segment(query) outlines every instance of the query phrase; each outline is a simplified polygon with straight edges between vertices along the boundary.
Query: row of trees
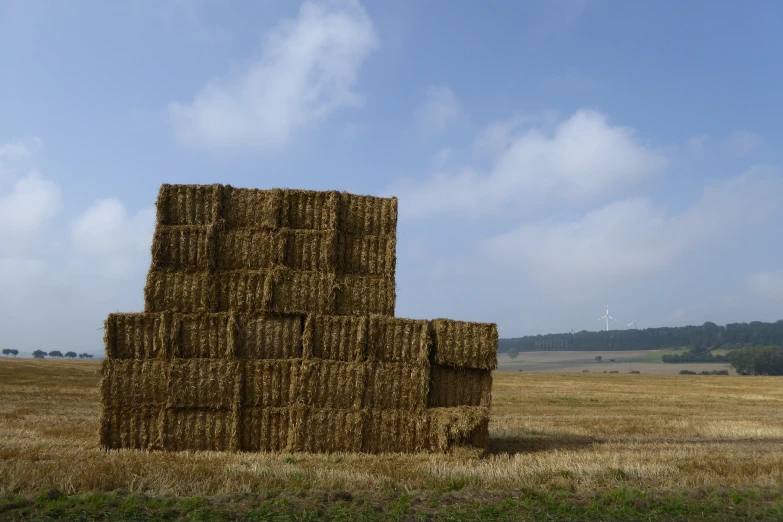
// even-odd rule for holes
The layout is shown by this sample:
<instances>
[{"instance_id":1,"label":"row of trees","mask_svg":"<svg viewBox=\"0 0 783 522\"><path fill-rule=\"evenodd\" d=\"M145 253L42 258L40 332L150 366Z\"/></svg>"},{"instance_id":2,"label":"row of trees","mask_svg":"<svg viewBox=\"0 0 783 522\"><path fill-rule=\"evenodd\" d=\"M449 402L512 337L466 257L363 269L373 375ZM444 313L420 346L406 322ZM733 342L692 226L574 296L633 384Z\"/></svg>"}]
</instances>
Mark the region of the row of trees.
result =
<instances>
[{"instance_id":1,"label":"row of trees","mask_svg":"<svg viewBox=\"0 0 783 522\"><path fill-rule=\"evenodd\" d=\"M739 375L783 375L783 347L777 346L763 346L761 347L747 347L729 352L726 356Z\"/></svg>"},{"instance_id":2,"label":"row of trees","mask_svg":"<svg viewBox=\"0 0 783 522\"><path fill-rule=\"evenodd\" d=\"M3 355L7 357L8 355L12 355L15 357L18 355L19 351L15 349L3 349L2 352Z\"/></svg>"},{"instance_id":3,"label":"row of trees","mask_svg":"<svg viewBox=\"0 0 783 522\"><path fill-rule=\"evenodd\" d=\"M719 326L711 322L706 322L700 326L671 327L606 331L582 331L575 333L549 334L499 340L498 352L514 355L520 352L541 351L601 351L624 350L651 350L668 348L697 347L712 349L719 348L735 349L745 346L760 346L783 345L783 319L773 323L767 323L756 321L749 323L736 323Z\"/></svg>"},{"instance_id":4,"label":"row of trees","mask_svg":"<svg viewBox=\"0 0 783 522\"><path fill-rule=\"evenodd\" d=\"M44 358L48 356L52 358L68 358L75 359L78 355L78 358L83 359L92 359L93 355L88 353L76 354L76 352L70 351L64 354L58 350L51 351L47 353L41 350L37 350L32 353L34 358Z\"/></svg>"}]
</instances>

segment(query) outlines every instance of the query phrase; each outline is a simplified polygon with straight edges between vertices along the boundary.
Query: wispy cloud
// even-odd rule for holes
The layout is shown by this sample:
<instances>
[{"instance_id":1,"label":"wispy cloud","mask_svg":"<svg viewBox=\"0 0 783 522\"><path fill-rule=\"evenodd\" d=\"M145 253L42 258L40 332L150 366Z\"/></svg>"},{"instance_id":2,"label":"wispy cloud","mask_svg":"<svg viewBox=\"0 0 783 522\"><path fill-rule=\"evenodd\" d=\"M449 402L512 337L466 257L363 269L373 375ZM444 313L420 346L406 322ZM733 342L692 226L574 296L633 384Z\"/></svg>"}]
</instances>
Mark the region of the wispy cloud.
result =
<instances>
[{"instance_id":1,"label":"wispy cloud","mask_svg":"<svg viewBox=\"0 0 783 522\"><path fill-rule=\"evenodd\" d=\"M727 140L726 144L728 153L735 157L742 157L751 154L760 148L763 142L762 138L759 135L749 131L743 130L732 133Z\"/></svg>"},{"instance_id":2,"label":"wispy cloud","mask_svg":"<svg viewBox=\"0 0 783 522\"><path fill-rule=\"evenodd\" d=\"M428 89L426 100L415 109L415 118L419 132L425 135L439 134L445 131L458 122L464 117L460 103L454 92L448 86L433 86Z\"/></svg>"}]
</instances>

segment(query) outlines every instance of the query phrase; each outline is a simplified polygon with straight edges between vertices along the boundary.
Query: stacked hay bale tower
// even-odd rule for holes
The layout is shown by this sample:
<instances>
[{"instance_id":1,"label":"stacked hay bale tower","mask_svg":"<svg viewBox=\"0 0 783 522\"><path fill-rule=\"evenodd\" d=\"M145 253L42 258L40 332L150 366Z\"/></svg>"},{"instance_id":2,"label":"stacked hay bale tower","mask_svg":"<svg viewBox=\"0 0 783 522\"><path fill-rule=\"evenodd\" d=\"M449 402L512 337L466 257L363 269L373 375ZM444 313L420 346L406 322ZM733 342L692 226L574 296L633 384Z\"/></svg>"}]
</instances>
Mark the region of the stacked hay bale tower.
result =
<instances>
[{"instance_id":1,"label":"stacked hay bale tower","mask_svg":"<svg viewBox=\"0 0 783 522\"><path fill-rule=\"evenodd\" d=\"M152 245L152 262L146 282L144 313L110 313L105 324L106 359L103 364L101 442L104 448L241 451L380 452L448 451L460 447L486 449L492 372L496 365L497 325L438 319L432 321L394 318L397 200L335 192L243 189L220 185L162 185L157 202L157 222Z\"/></svg>"}]
</instances>

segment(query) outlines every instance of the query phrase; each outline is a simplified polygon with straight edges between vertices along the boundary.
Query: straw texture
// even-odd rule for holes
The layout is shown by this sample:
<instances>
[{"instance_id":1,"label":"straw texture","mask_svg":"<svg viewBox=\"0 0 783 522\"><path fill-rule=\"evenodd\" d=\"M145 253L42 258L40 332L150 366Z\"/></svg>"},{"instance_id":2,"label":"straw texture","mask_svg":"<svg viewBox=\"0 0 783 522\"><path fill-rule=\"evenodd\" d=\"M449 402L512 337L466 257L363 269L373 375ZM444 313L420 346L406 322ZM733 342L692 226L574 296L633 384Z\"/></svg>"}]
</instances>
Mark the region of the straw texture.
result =
<instances>
[{"instance_id":1,"label":"straw texture","mask_svg":"<svg viewBox=\"0 0 783 522\"><path fill-rule=\"evenodd\" d=\"M137 406L121 408L104 405L100 419L100 447L106 449L162 449L163 413L162 408Z\"/></svg>"},{"instance_id":2,"label":"straw texture","mask_svg":"<svg viewBox=\"0 0 783 522\"><path fill-rule=\"evenodd\" d=\"M286 238L280 231L257 228L239 228L237 229L227 229L220 232L217 237L217 257L216 266L223 270L251 270L270 269L282 263Z\"/></svg>"},{"instance_id":3,"label":"straw texture","mask_svg":"<svg viewBox=\"0 0 783 522\"><path fill-rule=\"evenodd\" d=\"M301 402L305 405L320 408L337 408L346 409L361 408L364 394L368 379L368 365L363 363L321 360L305 360L302 365L300 392Z\"/></svg>"},{"instance_id":4,"label":"straw texture","mask_svg":"<svg viewBox=\"0 0 783 522\"><path fill-rule=\"evenodd\" d=\"M363 403L364 408L420 410L426 408L429 389L429 373L423 365L400 363L377 363L368 363L368 374Z\"/></svg>"},{"instance_id":5,"label":"straw texture","mask_svg":"<svg viewBox=\"0 0 783 522\"><path fill-rule=\"evenodd\" d=\"M430 322L430 326L434 342L435 360L437 364L447 365L462 368L470 368L492 370L497 367L497 357L498 335L496 323L481 323L458 321L446 319L437 319Z\"/></svg>"},{"instance_id":6,"label":"straw texture","mask_svg":"<svg viewBox=\"0 0 783 522\"><path fill-rule=\"evenodd\" d=\"M168 269L191 268L205 269L212 268L214 264L212 260L214 235L210 230L211 226L198 226L178 225L170 226L162 225L157 227L153 237L151 250L152 260L152 266L159 269Z\"/></svg>"},{"instance_id":7,"label":"straw texture","mask_svg":"<svg viewBox=\"0 0 783 522\"><path fill-rule=\"evenodd\" d=\"M292 420L291 427L293 433L292 450L297 451L327 453L338 452L360 452L362 447L365 419L366 413L361 410L339 409L328 409L299 406L291 409Z\"/></svg>"},{"instance_id":8,"label":"straw texture","mask_svg":"<svg viewBox=\"0 0 783 522\"><path fill-rule=\"evenodd\" d=\"M206 359L182 359L171 361L169 394L167 406L177 408L208 408L212 409L231 408L238 404L242 395L242 382L239 362L234 361Z\"/></svg>"},{"instance_id":9,"label":"straw texture","mask_svg":"<svg viewBox=\"0 0 783 522\"><path fill-rule=\"evenodd\" d=\"M239 412L235 410L218 410L169 408L163 411L163 429L162 436L164 449L172 451L237 451L239 447Z\"/></svg>"},{"instance_id":10,"label":"straw texture","mask_svg":"<svg viewBox=\"0 0 783 522\"><path fill-rule=\"evenodd\" d=\"M280 226L284 228L319 230L337 230L337 210L339 193L334 191L316 191L287 189L283 191L282 212Z\"/></svg>"},{"instance_id":11,"label":"straw texture","mask_svg":"<svg viewBox=\"0 0 783 522\"><path fill-rule=\"evenodd\" d=\"M340 196L340 227L341 231L348 234L377 236L382 235L396 235L398 214L397 213L398 202L396 197L384 198L369 196L356 195L343 192Z\"/></svg>"},{"instance_id":12,"label":"straw texture","mask_svg":"<svg viewBox=\"0 0 783 522\"><path fill-rule=\"evenodd\" d=\"M200 313L198 314L178 314L174 316L175 341L172 355L176 358L235 358L236 346L239 327L235 316L228 313Z\"/></svg>"},{"instance_id":13,"label":"straw texture","mask_svg":"<svg viewBox=\"0 0 783 522\"><path fill-rule=\"evenodd\" d=\"M217 184L209 185L180 185L162 184L156 204L157 225L207 225L216 223L220 214L222 193L222 186Z\"/></svg>"},{"instance_id":14,"label":"straw texture","mask_svg":"<svg viewBox=\"0 0 783 522\"><path fill-rule=\"evenodd\" d=\"M296 402L300 387L302 368L302 360L296 359L292 360L264 360L246 361L242 363L242 367L244 383L244 394L242 400L242 406L249 407L277 408L290 406Z\"/></svg>"},{"instance_id":15,"label":"straw texture","mask_svg":"<svg viewBox=\"0 0 783 522\"><path fill-rule=\"evenodd\" d=\"M107 318L104 325L104 342L107 358L116 359L145 359L166 356L167 350L171 343L169 338L171 319L169 314L135 313L111 313Z\"/></svg>"},{"instance_id":16,"label":"straw texture","mask_svg":"<svg viewBox=\"0 0 783 522\"><path fill-rule=\"evenodd\" d=\"M360 361L365 359L365 353L367 342L369 321L367 317L357 316L336 316L312 314L307 317L303 340L304 353L306 358L314 358L344 361Z\"/></svg>"},{"instance_id":17,"label":"straw texture","mask_svg":"<svg viewBox=\"0 0 783 522\"><path fill-rule=\"evenodd\" d=\"M396 295L395 285L393 280L386 278L371 276L349 276L337 277L337 289L335 308L337 315L362 315L375 314L393 316L395 307Z\"/></svg>"},{"instance_id":18,"label":"straw texture","mask_svg":"<svg viewBox=\"0 0 783 522\"><path fill-rule=\"evenodd\" d=\"M379 315L371 315L369 321L369 338L367 352L369 358L380 361L417 363L428 367L431 342L427 321L392 317Z\"/></svg>"},{"instance_id":19,"label":"straw texture","mask_svg":"<svg viewBox=\"0 0 783 522\"><path fill-rule=\"evenodd\" d=\"M148 275L144 291L146 312L179 312L188 313L217 311L217 288L215 278L207 271L162 271L151 269Z\"/></svg>"},{"instance_id":20,"label":"straw texture","mask_svg":"<svg viewBox=\"0 0 783 522\"><path fill-rule=\"evenodd\" d=\"M488 370L460 369L439 365L435 365L432 369L432 380L429 393L428 407L479 406L489 408L491 401L492 373Z\"/></svg>"},{"instance_id":21,"label":"straw texture","mask_svg":"<svg viewBox=\"0 0 783 522\"><path fill-rule=\"evenodd\" d=\"M291 428L291 416L289 408L243 407L241 411L241 447L242 451L259 452L276 452L290 450L293 446L294 435Z\"/></svg>"},{"instance_id":22,"label":"straw texture","mask_svg":"<svg viewBox=\"0 0 783 522\"><path fill-rule=\"evenodd\" d=\"M302 357L302 337L303 319L298 316L286 316L246 315L241 318L240 336L238 352L240 357L244 359L290 359Z\"/></svg>"},{"instance_id":23,"label":"straw texture","mask_svg":"<svg viewBox=\"0 0 783 522\"><path fill-rule=\"evenodd\" d=\"M243 227L257 227L271 229L279 228L283 196L283 190L279 189L262 190L254 189L235 188L227 185L223 189L223 216L226 226L234 228Z\"/></svg>"}]
</instances>

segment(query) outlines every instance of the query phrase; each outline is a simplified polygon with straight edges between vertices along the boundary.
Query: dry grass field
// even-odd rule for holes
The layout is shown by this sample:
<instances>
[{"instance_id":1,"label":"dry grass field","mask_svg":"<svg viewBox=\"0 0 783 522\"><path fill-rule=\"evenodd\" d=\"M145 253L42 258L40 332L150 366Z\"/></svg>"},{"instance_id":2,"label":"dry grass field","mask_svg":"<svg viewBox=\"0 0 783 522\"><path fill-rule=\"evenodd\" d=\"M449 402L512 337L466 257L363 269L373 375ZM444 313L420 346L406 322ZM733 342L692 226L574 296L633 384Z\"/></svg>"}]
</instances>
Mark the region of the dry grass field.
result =
<instances>
[{"instance_id":1,"label":"dry grass field","mask_svg":"<svg viewBox=\"0 0 783 522\"><path fill-rule=\"evenodd\" d=\"M483 458L430 455L355 455L176 453L124 451L104 452L98 448L99 362L4 360L0 361L0 495L30 495L53 488L68 494L119 490L150 495L209 496L247 493L325 490L375 493L429 491L493 494L518 490L565 491L575 495L588 495L625 488L646 491L768 490L783 484L783 378L759 377L495 372L489 454Z\"/></svg>"}]
</instances>

